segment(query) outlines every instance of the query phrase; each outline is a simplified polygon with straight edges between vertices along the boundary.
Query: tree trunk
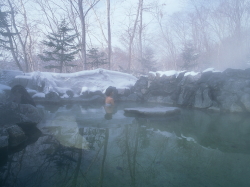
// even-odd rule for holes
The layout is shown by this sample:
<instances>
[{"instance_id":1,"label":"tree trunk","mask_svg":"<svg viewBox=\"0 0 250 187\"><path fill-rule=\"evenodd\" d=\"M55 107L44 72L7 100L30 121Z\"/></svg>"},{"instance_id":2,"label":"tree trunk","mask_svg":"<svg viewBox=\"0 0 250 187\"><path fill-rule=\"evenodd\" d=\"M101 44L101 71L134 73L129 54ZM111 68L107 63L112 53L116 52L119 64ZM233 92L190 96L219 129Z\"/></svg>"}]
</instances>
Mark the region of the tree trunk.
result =
<instances>
[{"instance_id":1,"label":"tree trunk","mask_svg":"<svg viewBox=\"0 0 250 187\"><path fill-rule=\"evenodd\" d=\"M109 64L108 69L110 69L111 61L112 51L111 38L111 34L110 19L110 0L107 0L107 17L108 33L108 62Z\"/></svg>"},{"instance_id":2,"label":"tree trunk","mask_svg":"<svg viewBox=\"0 0 250 187\"><path fill-rule=\"evenodd\" d=\"M29 42L28 49L24 51L28 51L27 52L26 58L29 66L29 71L34 71L34 64L32 56L32 39L29 26L28 23L27 15L25 7L22 0L21 0L21 4L24 12L23 13L25 25L27 32L27 37L29 38ZM27 42L26 40L25 45Z\"/></svg>"},{"instance_id":3,"label":"tree trunk","mask_svg":"<svg viewBox=\"0 0 250 187\"><path fill-rule=\"evenodd\" d=\"M29 68L28 61L27 57L25 44L22 39L16 25L14 14L14 9L10 1L8 0L9 5L11 10L10 12L11 12L12 23L16 33L18 37L18 39L21 45L23 54L24 62L25 62L26 72L29 72Z\"/></svg>"},{"instance_id":4,"label":"tree trunk","mask_svg":"<svg viewBox=\"0 0 250 187\"><path fill-rule=\"evenodd\" d=\"M16 64L21 72L22 70L23 72L23 69L16 55L14 46L13 42L14 43L11 35L8 35L10 46L10 50L13 58L16 63ZM12 33L11 32L8 27L7 25L6 28L6 29L8 33Z\"/></svg>"},{"instance_id":5,"label":"tree trunk","mask_svg":"<svg viewBox=\"0 0 250 187\"><path fill-rule=\"evenodd\" d=\"M143 23L142 19L143 15L142 17L143 13L143 0L141 0L140 9L140 18L139 33L139 58L142 64L143 51L142 48L142 32L143 28L141 27L143 27L142 23Z\"/></svg>"},{"instance_id":6,"label":"tree trunk","mask_svg":"<svg viewBox=\"0 0 250 187\"><path fill-rule=\"evenodd\" d=\"M78 5L80 14L79 17L80 15L81 25L82 38L81 43L81 50L83 61L83 69L86 70L86 35L85 20L85 16L83 10L83 4L82 6L83 0L78 0Z\"/></svg>"},{"instance_id":7,"label":"tree trunk","mask_svg":"<svg viewBox=\"0 0 250 187\"><path fill-rule=\"evenodd\" d=\"M130 36L129 43L129 57L128 72L132 71L131 70L132 54L132 47L135 34L138 20L140 9L140 4L141 6L140 0L139 1L137 11L136 18L134 22L134 24L132 32Z\"/></svg>"}]
</instances>

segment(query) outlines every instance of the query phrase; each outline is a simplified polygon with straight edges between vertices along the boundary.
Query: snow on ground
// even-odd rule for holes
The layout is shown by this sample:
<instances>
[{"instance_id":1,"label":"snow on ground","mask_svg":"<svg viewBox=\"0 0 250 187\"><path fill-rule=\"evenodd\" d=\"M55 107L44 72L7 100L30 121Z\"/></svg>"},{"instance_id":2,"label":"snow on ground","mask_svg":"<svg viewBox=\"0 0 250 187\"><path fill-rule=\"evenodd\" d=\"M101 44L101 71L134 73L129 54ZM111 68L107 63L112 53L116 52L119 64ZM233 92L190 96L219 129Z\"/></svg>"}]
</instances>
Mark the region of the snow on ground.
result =
<instances>
[{"instance_id":1,"label":"snow on ground","mask_svg":"<svg viewBox=\"0 0 250 187\"><path fill-rule=\"evenodd\" d=\"M28 86L31 89L37 85L44 88L42 92L46 94L50 91L54 91L61 94L65 97L65 93L70 90L71 91L78 95L84 92L92 92L99 91L104 92L108 86L113 86L119 89L127 89L133 86L137 82L137 78L129 74L109 70L101 69L96 69L94 70L83 71L72 73L59 73L43 72L39 72L25 73L24 75L20 75L16 76L16 80L17 79L29 82ZM37 93L33 97L45 96L43 94Z\"/></svg>"},{"instance_id":2,"label":"snow on ground","mask_svg":"<svg viewBox=\"0 0 250 187\"><path fill-rule=\"evenodd\" d=\"M174 76L178 77L179 74L185 71L180 71L170 70L168 71L158 71L154 72L150 71L149 74L150 75L161 77L164 76Z\"/></svg>"},{"instance_id":3,"label":"snow on ground","mask_svg":"<svg viewBox=\"0 0 250 187\"><path fill-rule=\"evenodd\" d=\"M211 71L214 71L214 68L207 68L207 69L203 71L203 73Z\"/></svg>"},{"instance_id":4,"label":"snow on ground","mask_svg":"<svg viewBox=\"0 0 250 187\"><path fill-rule=\"evenodd\" d=\"M190 76L188 75L194 76L198 75L200 72L196 72L192 71L191 72L187 72L183 75L186 76Z\"/></svg>"},{"instance_id":5,"label":"snow on ground","mask_svg":"<svg viewBox=\"0 0 250 187\"><path fill-rule=\"evenodd\" d=\"M17 83L23 83L26 85L27 91L35 97L45 97L45 94L51 91L53 91L61 95L61 97L66 98L69 96L65 92L70 91L74 92L75 98L85 92L93 92L98 91L105 92L106 88L110 86L114 86L119 90L128 89L132 87L137 82L137 78L129 74L109 70L101 69L97 69L93 70L89 70L72 73L61 73L41 72L37 72L25 73L18 71L7 71L3 70L1 73L0 89L0 93L6 90L11 90L8 83L15 79ZM159 77L166 76L173 76L178 77L179 74L185 72L184 76L193 76L210 71L215 72L214 68L209 68L201 72L175 71L176 70L164 71L158 71L154 72L150 71L148 76L155 76Z\"/></svg>"},{"instance_id":6,"label":"snow on ground","mask_svg":"<svg viewBox=\"0 0 250 187\"><path fill-rule=\"evenodd\" d=\"M213 68L208 68L201 73L203 73L211 71L212 72L222 72L217 70L216 70Z\"/></svg>"},{"instance_id":7,"label":"snow on ground","mask_svg":"<svg viewBox=\"0 0 250 187\"><path fill-rule=\"evenodd\" d=\"M207 69L201 72L197 72L191 71L190 72L186 71L178 71L174 70L164 71L158 71L154 72L150 71L149 74L149 75L161 77L164 76L173 76L178 77L179 74L185 72L184 76L195 76L201 73L210 72L208 71L217 72L221 72L219 71L218 71L213 68L207 68Z\"/></svg>"}]
</instances>

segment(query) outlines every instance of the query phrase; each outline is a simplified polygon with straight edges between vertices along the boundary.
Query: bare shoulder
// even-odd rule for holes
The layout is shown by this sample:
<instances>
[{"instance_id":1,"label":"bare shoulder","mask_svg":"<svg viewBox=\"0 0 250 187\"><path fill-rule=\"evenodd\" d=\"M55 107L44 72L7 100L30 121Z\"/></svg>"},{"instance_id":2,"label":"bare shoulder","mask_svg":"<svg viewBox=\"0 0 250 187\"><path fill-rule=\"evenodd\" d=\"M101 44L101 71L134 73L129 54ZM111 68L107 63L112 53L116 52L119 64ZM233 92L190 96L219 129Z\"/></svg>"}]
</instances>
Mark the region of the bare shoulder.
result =
<instances>
[{"instance_id":1,"label":"bare shoulder","mask_svg":"<svg viewBox=\"0 0 250 187\"><path fill-rule=\"evenodd\" d=\"M114 104L114 99L111 97L107 97L105 101L107 104Z\"/></svg>"}]
</instances>

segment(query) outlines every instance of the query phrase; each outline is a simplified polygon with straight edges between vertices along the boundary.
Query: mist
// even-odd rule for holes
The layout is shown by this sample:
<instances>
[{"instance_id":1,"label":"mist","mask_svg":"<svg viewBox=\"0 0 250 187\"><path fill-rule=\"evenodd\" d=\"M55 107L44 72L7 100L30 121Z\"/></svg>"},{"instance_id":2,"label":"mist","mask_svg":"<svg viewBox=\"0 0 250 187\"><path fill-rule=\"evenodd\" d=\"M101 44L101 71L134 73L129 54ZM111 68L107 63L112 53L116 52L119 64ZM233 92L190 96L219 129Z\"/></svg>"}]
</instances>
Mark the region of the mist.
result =
<instances>
[{"instance_id":1,"label":"mist","mask_svg":"<svg viewBox=\"0 0 250 187\"><path fill-rule=\"evenodd\" d=\"M0 38L1 44L0 69L20 70L26 72L39 71L60 72L74 72L98 68L102 68L136 74L144 74L150 71L165 70L185 70L200 71L211 67L222 71L228 68L245 69L250 67L250 26L249 22L250 12L250 0L220 0L209 2L202 0L168 1L153 0L149 2L140 0L136 1L113 1L85 0L82 4L66 0L59 2L53 0L29 1L17 0L4 1L0 4L2 21ZM71 60L60 64L59 60L54 57L48 60L39 57L46 52L51 53L51 48L43 44L50 34L56 34L62 20L66 22L71 35L76 34L76 38L69 43L78 49Z\"/></svg>"}]
</instances>

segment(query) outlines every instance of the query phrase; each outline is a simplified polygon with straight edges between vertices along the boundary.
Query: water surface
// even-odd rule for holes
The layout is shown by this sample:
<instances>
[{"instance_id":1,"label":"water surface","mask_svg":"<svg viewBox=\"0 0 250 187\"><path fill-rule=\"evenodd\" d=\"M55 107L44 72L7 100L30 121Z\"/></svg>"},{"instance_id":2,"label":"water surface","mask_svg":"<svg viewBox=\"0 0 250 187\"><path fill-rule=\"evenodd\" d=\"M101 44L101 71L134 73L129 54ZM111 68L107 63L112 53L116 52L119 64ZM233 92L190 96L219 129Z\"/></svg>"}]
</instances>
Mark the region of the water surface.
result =
<instances>
[{"instance_id":1,"label":"water surface","mask_svg":"<svg viewBox=\"0 0 250 187\"><path fill-rule=\"evenodd\" d=\"M157 187L168 186L213 187L250 186L250 116L243 114L227 114L211 113L183 108L180 115L166 118L154 118L128 117L124 116L123 108L136 106L127 102L126 104L119 104L116 111L108 121L105 117L105 109L101 106L83 106L79 105L57 106L43 106L46 112L46 117L37 127L42 131L42 135L34 142L19 150L9 154L7 163L0 168L0 186L32 187L36 186L45 187L81 186L94 187L98 186L109 187Z\"/></svg>"}]
</instances>

